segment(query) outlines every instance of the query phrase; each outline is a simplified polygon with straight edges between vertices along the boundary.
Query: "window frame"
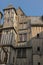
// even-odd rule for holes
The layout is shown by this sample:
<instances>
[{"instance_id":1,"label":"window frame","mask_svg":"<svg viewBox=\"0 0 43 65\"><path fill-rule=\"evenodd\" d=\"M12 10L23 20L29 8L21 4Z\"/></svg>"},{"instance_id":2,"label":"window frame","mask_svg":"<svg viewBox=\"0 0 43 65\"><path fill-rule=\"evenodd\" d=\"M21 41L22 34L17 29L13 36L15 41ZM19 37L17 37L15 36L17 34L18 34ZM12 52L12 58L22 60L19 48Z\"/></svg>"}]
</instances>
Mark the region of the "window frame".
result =
<instances>
[{"instance_id":1,"label":"window frame","mask_svg":"<svg viewBox=\"0 0 43 65\"><path fill-rule=\"evenodd\" d=\"M40 47L38 45L37 50L38 51L40 51Z\"/></svg>"},{"instance_id":2,"label":"window frame","mask_svg":"<svg viewBox=\"0 0 43 65\"><path fill-rule=\"evenodd\" d=\"M27 40L27 33L20 33L19 36L19 41L22 42L26 42ZM20 38L21 35L21 40Z\"/></svg>"},{"instance_id":3,"label":"window frame","mask_svg":"<svg viewBox=\"0 0 43 65\"><path fill-rule=\"evenodd\" d=\"M20 26L22 26L21 29L18 30L27 30L28 28L27 24L28 26L28 22L22 22L24 23L19 23Z\"/></svg>"},{"instance_id":4,"label":"window frame","mask_svg":"<svg viewBox=\"0 0 43 65\"><path fill-rule=\"evenodd\" d=\"M38 39L40 36L38 32L37 37Z\"/></svg>"},{"instance_id":5,"label":"window frame","mask_svg":"<svg viewBox=\"0 0 43 65\"><path fill-rule=\"evenodd\" d=\"M26 58L26 48L21 49L21 48L17 50L17 54L17 58ZM18 52L18 51L20 51L20 55ZM24 51L25 49L25 53L24 55Z\"/></svg>"},{"instance_id":6,"label":"window frame","mask_svg":"<svg viewBox=\"0 0 43 65\"><path fill-rule=\"evenodd\" d=\"M40 62L38 62L38 65L40 65Z\"/></svg>"}]
</instances>

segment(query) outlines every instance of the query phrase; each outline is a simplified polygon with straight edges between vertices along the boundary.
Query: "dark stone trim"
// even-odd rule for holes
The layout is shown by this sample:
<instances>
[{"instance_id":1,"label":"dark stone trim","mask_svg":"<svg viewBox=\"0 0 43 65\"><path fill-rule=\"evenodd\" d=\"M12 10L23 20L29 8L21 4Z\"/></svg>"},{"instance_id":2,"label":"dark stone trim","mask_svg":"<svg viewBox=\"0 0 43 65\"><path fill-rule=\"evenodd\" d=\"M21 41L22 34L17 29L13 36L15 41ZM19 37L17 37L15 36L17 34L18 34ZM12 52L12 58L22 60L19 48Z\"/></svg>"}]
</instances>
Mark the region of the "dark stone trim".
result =
<instances>
[{"instance_id":1,"label":"dark stone trim","mask_svg":"<svg viewBox=\"0 0 43 65\"><path fill-rule=\"evenodd\" d=\"M18 41L18 43L23 43L28 41Z\"/></svg>"},{"instance_id":2,"label":"dark stone trim","mask_svg":"<svg viewBox=\"0 0 43 65\"><path fill-rule=\"evenodd\" d=\"M36 27L41 27L39 26L43 27L43 24L31 24L31 26Z\"/></svg>"},{"instance_id":3,"label":"dark stone trim","mask_svg":"<svg viewBox=\"0 0 43 65\"><path fill-rule=\"evenodd\" d=\"M24 46L26 47L21 46L23 47L17 47L14 49L31 49L33 47L28 47Z\"/></svg>"},{"instance_id":4,"label":"dark stone trim","mask_svg":"<svg viewBox=\"0 0 43 65\"><path fill-rule=\"evenodd\" d=\"M6 45L8 44L4 45L0 45L0 47L10 47L14 49L15 48L11 45Z\"/></svg>"},{"instance_id":5,"label":"dark stone trim","mask_svg":"<svg viewBox=\"0 0 43 65\"><path fill-rule=\"evenodd\" d=\"M3 11L7 10L14 9L14 10L17 16L17 14L16 10L13 6L12 8L7 8L3 9Z\"/></svg>"},{"instance_id":6,"label":"dark stone trim","mask_svg":"<svg viewBox=\"0 0 43 65\"><path fill-rule=\"evenodd\" d=\"M14 27L10 27L6 28L0 28L0 31L3 30L1 31L6 30L13 29L16 33L17 35L16 29L15 31Z\"/></svg>"},{"instance_id":7,"label":"dark stone trim","mask_svg":"<svg viewBox=\"0 0 43 65\"><path fill-rule=\"evenodd\" d=\"M19 29L19 31L26 30L28 30L28 28L24 28L26 29Z\"/></svg>"},{"instance_id":8,"label":"dark stone trim","mask_svg":"<svg viewBox=\"0 0 43 65\"><path fill-rule=\"evenodd\" d=\"M32 46L19 46L7 45L0 45L0 47L10 47L14 49L25 49L32 48Z\"/></svg>"},{"instance_id":9,"label":"dark stone trim","mask_svg":"<svg viewBox=\"0 0 43 65\"><path fill-rule=\"evenodd\" d=\"M13 7L9 8L7 8L3 9L3 11L11 9L15 9L14 10L16 9Z\"/></svg>"},{"instance_id":10,"label":"dark stone trim","mask_svg":"<svg viewBox=\"0 0 43 65\"><path fill-rule=\"evenodd\" d=\"M37 37L33 37L33 39L38 39L36 40L40 39L43 39L43 37L39 37L35 36Z\"/></svg>"},{"instance_id":11,"label":"dark stone trim","mask_svg":"<svg viewBox=\"0 0 43 65\"><path fill-rule=\"evenodd\" d=\"M42 56L43 54L43 53L39 52L38 54L37 52L32 54L34 55L32 56L37 55Z\"/></svg>"}]
</instances>

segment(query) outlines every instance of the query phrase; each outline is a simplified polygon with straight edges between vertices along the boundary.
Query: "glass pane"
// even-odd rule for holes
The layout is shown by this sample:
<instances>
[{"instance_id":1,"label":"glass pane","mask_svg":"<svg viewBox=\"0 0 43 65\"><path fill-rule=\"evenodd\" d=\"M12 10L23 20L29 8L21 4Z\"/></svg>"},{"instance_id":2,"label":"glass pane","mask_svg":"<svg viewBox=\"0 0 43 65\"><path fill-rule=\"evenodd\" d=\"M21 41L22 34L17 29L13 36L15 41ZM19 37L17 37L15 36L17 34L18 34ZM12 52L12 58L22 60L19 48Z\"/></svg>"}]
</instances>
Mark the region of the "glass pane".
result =
<instances>
[{"instance_id":1,"label":"glass pane","mask_svg":"<svg viewBox=\"0 0 43 65\"><path fill-rule=\"evenodd\" d=\"M22 58L26 58L26 49L22 49Z\"/></svg>"},{"instance_id":2,"label":"glass pane","mask_svg":"<svg viewBox=\"0 0 43 65\"><path fill-rule=\"evenodd\" d=\"M22 34L20 34L19 37L20 41L22 41Z\"/></svg>"},{"instance_id":3,"label":"glass pane","mask_svg":"<svg viewBox=\"0 0 43 65\"><path fill-rule=\"evenodd\" d=\"M24 41L27 41L27 34L24 34Z\"/></svg>"},{"instance_id":4,"label":"glass pane","mask_svg":"<svg viewBox=\"0 0 43 65\"><path fill-rule=\"evenodd\" d=\"M18 49L17 52L17 58L21 58L21 49Z\"/></svg>"},{"instance_id":5,"label":"glass pane","mask_svg":"<svg viewBox=\"0 0 43 65\"><path fill-rule=\"evenodd\" d=\"M27 29L27 23L24 23L23 25L23 29Z\"/></svg>"}]
</instances>

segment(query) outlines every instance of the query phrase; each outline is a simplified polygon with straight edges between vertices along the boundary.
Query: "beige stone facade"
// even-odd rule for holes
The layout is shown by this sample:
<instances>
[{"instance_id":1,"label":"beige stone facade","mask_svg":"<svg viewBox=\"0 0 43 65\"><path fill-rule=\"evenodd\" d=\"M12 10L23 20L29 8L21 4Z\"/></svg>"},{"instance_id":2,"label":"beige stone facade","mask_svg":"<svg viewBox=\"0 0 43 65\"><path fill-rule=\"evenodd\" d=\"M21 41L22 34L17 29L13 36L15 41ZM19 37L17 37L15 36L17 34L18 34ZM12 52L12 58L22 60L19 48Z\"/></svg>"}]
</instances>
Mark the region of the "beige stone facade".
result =
<instances>
[{"instance_id":1,"label":"beige stone facade","mask_svg":"<svg viewBox=\"0 0 43 65\"><path fill-rule=\"evenodd\" d=\"M12 60L13 60L13 56L15 57L15 60L14 60L14 65L26 65L27 64L27 65L43 65L43 16L26 16L25 14L20 7L17 9L14 8L12 5L9 5L7 8L4 9L4 15L3 16L4 16L4 23L3 23L3 27L0 27L0 32L2 30L2 35L4 31L4 34L6 34L8 32L9 33L13 32L13 36L15 37L13 39L14 41L13 41L13 45L16 46L16 49L14 47L15 51L12 52L15 54L13 56L11 54L12 58L10 62L12 61L13 62ZM26 52L27 53L27 58L17 58L16 56L17 56L17 49L23 49L26 48L28 50ZM12 30L13 28L14 30ZM6 30L8 30L7 32ZM30 47L32 47L31 49ZM25 50L24 53L25 53ZM11 29L11 30L10 29ZM0 39L1 40L1 39ZM6 41L5 41L6 42ZM29 48L28 47L29 47ZM15 51L16 51L16 52ZM20 53L19 54L20 54Z\"/></svg>"}]
</instances>

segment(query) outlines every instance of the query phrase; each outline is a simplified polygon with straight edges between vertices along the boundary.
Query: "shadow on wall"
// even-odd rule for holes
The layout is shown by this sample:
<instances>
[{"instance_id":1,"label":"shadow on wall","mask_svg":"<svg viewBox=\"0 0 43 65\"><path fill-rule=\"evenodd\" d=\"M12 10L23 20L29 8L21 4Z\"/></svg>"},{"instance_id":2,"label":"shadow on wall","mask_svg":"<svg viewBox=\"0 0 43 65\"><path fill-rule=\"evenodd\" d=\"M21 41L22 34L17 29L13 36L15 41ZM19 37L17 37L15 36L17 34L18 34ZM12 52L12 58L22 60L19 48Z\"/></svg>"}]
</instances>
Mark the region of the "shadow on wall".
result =
<instances>
[{"instance_id":1,"label":"shadow on wall","mask_svg":"<svg viewBox=\"0 0 43 65\"><path fill-rule=\"evenodd\" d=\"M31 43L33 50L33 54L43 54L43 32L39 33L35 36L36 37L31 38L30 43L31 41L30 45Z\"/></svg>"}]
</instances>

